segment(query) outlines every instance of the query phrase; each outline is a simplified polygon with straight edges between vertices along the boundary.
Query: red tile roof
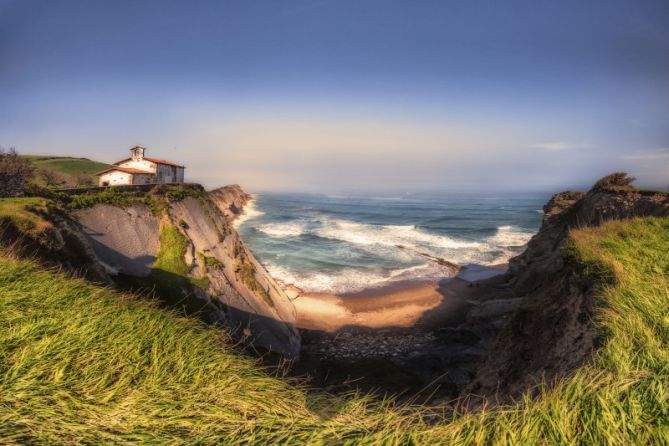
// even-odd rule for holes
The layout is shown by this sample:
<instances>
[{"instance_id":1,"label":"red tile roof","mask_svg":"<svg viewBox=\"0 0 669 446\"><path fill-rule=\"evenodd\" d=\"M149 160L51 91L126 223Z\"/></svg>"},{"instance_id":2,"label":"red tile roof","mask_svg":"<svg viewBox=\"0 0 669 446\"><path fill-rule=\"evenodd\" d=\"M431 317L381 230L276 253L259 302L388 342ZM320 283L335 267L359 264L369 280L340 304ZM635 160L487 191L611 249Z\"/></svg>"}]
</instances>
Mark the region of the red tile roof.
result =
<instances>
[{"instance_id":1,"label":"red tile roof","mask_svg":"<svg viewBox=\"0 0 669 446\"><path fill-rule=\"evenodd\" d=\"M183 168L185 168L185 166L165 160L157 159L148 157L144 157L145 160L156 163L157 164L161 164L173 166ZM116 165L132 160L132 158L127 158L112 164Z\"/></svg>"},{"instance_id":2,"label":"red tile roof","mask_svg":"<svg viewBox=\"0 0 669 446\"><path fill-rule=\"evenodd\" d=\"M152 172L139 169L116 166L107 169L96 173L97 177L108 172L113 171L119 171L132 174L143 174L156 175Z\"/></svg>"}]
</instances>

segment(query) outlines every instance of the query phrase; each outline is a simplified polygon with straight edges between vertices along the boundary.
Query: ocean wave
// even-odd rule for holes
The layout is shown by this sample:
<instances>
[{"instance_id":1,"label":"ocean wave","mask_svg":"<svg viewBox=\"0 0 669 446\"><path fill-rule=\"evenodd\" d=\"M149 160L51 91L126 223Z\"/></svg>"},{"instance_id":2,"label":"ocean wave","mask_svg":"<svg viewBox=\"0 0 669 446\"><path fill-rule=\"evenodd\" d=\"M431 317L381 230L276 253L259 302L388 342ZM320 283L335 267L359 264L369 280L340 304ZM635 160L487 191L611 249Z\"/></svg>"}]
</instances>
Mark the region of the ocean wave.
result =
<instances>
[{"instance_id":1,"label":"ocean wave","mask_svg":"<svg viewBox=\"0 0 669 446\"><path fill-rule=\"evenodd\" d=\"M497 232L493 237L488 238L488 242L494 246L503 248L508 247L521 247L527 244L533 235L533 233L528 232L516 229L512 226L501 226L497 228Z\"/></svg>"},{"instance_id":2,"label":"ocean wave","mask_svg":"<svg viewBox=\"0 0 669 446\"><path fill-rule=\"evenodd\" d=\"M263 215L265 215L265 212L258 210L255 205L255 200L249 200L245 205L243 209L241 214L233 221L233 225L236 229L245 222L254 219Z\"/></svg>"},{"instance_id":3,"label":"ocean wave","mask_svg":"<svg viewBox=\"0 0 669 446\"><path fill-rule=\"evenodd\" d=\"M257 230L275 238L295 237L301 235L305 232L305 228L303 224L297 223L266 223L268 224L263 224L256 227Z\"/></svg>"},{"instance_id":4,"label":"ocean wave","mask_svg":"<svg viewBox=\"0 0 669 446\"><path fill-rule=\"evenodd\" d=\"M375 225L343 220L326 220L314 233L320 237L339 240L358 245L367 245L402 246L417 249L425 247L432 247L453 249L481 247L481 243L454 239L450 237L424 232L412 225Z\"/></svg>"},{"instance_id":5,"label":"ocean wave","mask_svg":"<svg viewBox=\"0 0 669 446\"><path fill-rule=\"evenodd\" d=\"M508 262L511 258L520 254L533 235L533 233L519 229L510 225L498 226L495 236L489 237L485 240L487 247L482 254L481 258L475 262L484 265L496 265Z\"/></svg>"},{"instance_id":6,"label":"ocean wave","mask_svg":"<svg viewBox=\"0 0 669 446\"><path fill-rule=\"evenodd\" d=\"M452 276L452 272L448 269L431 263L417 265L393 270L363 270L348 268L334 272L324 272L314 271L300 273L284 266L273 264L266 265L270 274L286 284L293 285L306 292L320 292L337 294L352 293L380 287L407 280L418 281L423 280L428 281L437 280Z\"/></svg>"}]
</instances>

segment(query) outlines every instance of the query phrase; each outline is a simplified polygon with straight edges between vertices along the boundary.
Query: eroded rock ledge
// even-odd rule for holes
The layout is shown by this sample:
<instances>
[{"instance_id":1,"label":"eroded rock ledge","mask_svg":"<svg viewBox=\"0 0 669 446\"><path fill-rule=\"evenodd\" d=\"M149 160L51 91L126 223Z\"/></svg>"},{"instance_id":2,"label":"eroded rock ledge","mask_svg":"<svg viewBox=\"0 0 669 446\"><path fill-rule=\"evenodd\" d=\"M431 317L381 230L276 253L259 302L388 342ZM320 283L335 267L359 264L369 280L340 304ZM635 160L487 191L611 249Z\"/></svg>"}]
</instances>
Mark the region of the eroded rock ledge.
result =
<instances>
[{"instance_id":1,"label":"eroded rock ledge","mask_svg":"<svg viewBox=\"0 0 669 446\"><path fill-rule=\"evenodd\" d=\"M478 364L475 376L464 392L503 402L517 398L543 380L549 383L566 375L589 360L600 342L593 323L594 298L598 285L583 277L568 260L564 250L569 240L569 230L577 228L600 225L608 220L621 220L639 217L669 215L669 194L637 191L630 186L631 179L619 173L601 179L588 193L564 192L554 195L544 208L545 214L541 229L530 241L525 251L510 261L510 268L505 278L508 285L521 300L518 308L504 326L482 361Z\"/></svg>"}]
</instances>

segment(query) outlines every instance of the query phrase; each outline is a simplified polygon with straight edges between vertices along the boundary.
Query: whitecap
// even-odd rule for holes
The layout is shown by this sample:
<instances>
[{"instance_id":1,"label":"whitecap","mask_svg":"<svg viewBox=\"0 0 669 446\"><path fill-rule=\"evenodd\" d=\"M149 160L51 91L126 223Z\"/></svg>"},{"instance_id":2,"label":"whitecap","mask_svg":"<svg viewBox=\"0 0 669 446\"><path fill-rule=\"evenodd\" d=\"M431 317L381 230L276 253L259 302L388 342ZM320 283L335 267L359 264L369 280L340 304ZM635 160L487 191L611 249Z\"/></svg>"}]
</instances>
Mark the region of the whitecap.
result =
<instances>
[{"instance_id":1,"label":"whitecap","mask_svg":"<svg viewBox=\"0 0 669 446\"><path fill-rule=\"evenodd\" d=\"M427 247L432 247L452 249L481 247L481 243L462 240L440 235L431 234L420 230L413 225L377 225L361 223L344 220L324 220L321 227L315 231L318 236L360 245L382 245L395 247L399 245L415 249Z\"/></svg>"},{"instance_id":2,"label":"whitecap","mask_svg":"<svg viewBox=\"0 0 669 446\"><path fill-rule=\"evenodd\" d=\"M255 205L255 200L249 200L242 209L242 213L233 221L233 226L236 228L240 227L242 224L248 221L259 217L266 214L264 212L257 209Z\"/></svg>"},{"instance_id":3,"label":"whitecap","mask_svg":"<svg viewBox=\"0 0 669 446\"><path fill-rule=\"evenodd\" d=\"M295 237L300 235L304 233L305 231L304 225L299 223L266 223L268 224L263 224L256 227L257 230L271 237L278 238Z\"/></svg>"},{"instance_id":4,"label":"whitecap","mask_svg":"<svg viewBox=\"0 0 669 446\"><path fill-rule=\"evenodd\" d=\"M428 281L439 280L453 275L452 270L433 263L426 263L393 270L363 270L348 268L334 272L320 272L316 271L306 272L298 272L287 267L274 264L265 265L271 275L287 285L293 285L306 292L322 292L338 294L358 292L369 289L377 288L407 280L424 280Z\"/></svg>"},{"instance_id":5,"label":"whitecap","mask_svg":"<svg viewBox=\"0 0 669 446\"><path fill-rule=\"evenodd\" d=\"M509 225L505 226L499 226L495 235L489 238L488 241L491 245L504 248L507 247L521 247L527 244L533 235L533 233L517 229L512 226Z\"/></svg>"}]
</instances>

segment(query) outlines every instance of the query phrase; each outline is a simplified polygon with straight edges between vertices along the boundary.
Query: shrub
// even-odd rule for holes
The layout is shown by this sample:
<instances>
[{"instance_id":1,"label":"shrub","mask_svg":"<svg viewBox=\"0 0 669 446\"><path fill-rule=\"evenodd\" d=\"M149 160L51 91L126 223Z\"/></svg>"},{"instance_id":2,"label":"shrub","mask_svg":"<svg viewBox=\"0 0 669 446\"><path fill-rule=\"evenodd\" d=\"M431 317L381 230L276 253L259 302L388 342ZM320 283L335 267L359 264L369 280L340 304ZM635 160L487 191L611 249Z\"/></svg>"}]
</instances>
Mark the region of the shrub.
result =
<instances>
[{"instance_id":1,"label":"shrub","mask_svg":"<svg viewBox=\"0 0 669 446\"><path fill-rule=\"evenodd\" d=\"M626 192L635 190L632 184L635 180L635 178L630 176L624 172L615 172L598 180L591 189L591 192Z\"/></svg>"},{"instance_id":2,"label":"shrub","mask_svg":"<svg viewBox=\"0 0 669 446\"><path fill-rule=\"evenodd\" d=\"M82 174L77 174L73 176L73 182L76 187L91 187L95 186L95 183L93 179L90 175Z\"/></svg>"},{"instance_id":3,"label":"shrub","mask_svg":"<svg viewBox=\"0 0 669 446\"><path fill-rule=\"evenodd\" d=\"M13 148L6 150L0 146L0 197L10 197L23 196L25 182L33 178L34 172L34 168L31 163L27 160L19 157L17 151Z\"/></svg>"},{"instance_id":4,"label":"shrub","mask_svg":"<svg viewBox=\"0 0 669 446\"><path fill-rule=\"evenodd\" d=\"M65 177L55 170L51 169L40 169L38 172L38 176L41 181L48 187L53 187L62 185L66 183Z\"/></svg>"},{"instance_id":5,"label":"shrub","mask_svg":"<svg viewBox=\"0 0 669 446\"><path fill-rule=\"evenodd\" d=\"M135 204L144 204L152 208L153 204L151 199L142 193L124 192L113 187L109 187L98 191L92 191L87 193L74 196L69 206L73 209L79 209L91 207L97 204L106 204L119 207L126 207Z\"/></svg>"},{"instance_id":6,"label":"shrub","mask_svg":"<svg viewBox=\"0 0 669 446\"><path fill-rule=\"evenodd\" d=\"M158 185L151 190L151 195L159 195L164 197L171 202L177 202L189 197L201 199L207 196L202 186L191 184L166 184L164 185Z\"/></svg>"}]
</instances>

